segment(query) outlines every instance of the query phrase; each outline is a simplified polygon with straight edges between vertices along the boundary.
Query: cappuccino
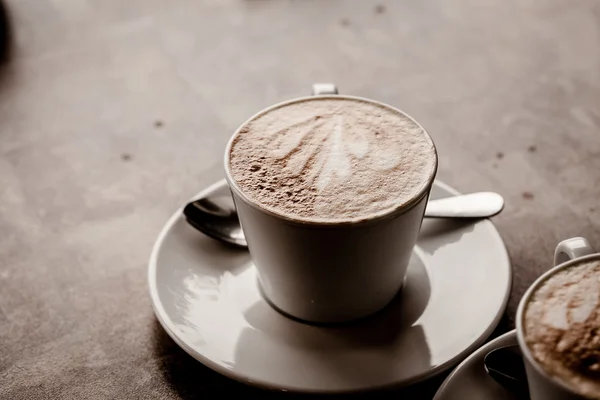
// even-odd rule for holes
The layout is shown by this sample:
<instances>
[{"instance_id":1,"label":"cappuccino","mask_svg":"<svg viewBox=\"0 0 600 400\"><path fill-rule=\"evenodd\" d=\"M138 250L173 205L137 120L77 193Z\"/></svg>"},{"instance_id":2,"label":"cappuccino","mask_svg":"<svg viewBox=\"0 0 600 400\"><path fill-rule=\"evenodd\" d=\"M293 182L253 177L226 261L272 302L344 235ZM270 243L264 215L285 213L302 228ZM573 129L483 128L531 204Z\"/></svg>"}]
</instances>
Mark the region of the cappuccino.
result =
<instances>
[{"instance_id":1,"label":"cappuccino","mask_svg":"<svg viewBox=\"0 0 600 400\"><path fill-rule=\"evenodd\" d=\"M535 359L547 373L561 381L572 390L584 396L594 399L600 399L600 261L586 261L559 271L551 276L535 291L525 309L523 320L525 341Z\"/></svg>"},{"instance_id":2,"label":"cappuccino","mask_svg":"<svg viewBox=\"0 0 600 400\"><path fill-rule=\"evenodd\" d=\"M427 193L437 169L437 156L433 142L421 126L408 116L393 108L375 102L355 98L328 96L292 101L269 109L254 117L240 128L233 139L229 155L230 174L242 193L254 203L275 214L301 222L352 222L381 216L415 203Z\"/></svg>"}]
</instances>

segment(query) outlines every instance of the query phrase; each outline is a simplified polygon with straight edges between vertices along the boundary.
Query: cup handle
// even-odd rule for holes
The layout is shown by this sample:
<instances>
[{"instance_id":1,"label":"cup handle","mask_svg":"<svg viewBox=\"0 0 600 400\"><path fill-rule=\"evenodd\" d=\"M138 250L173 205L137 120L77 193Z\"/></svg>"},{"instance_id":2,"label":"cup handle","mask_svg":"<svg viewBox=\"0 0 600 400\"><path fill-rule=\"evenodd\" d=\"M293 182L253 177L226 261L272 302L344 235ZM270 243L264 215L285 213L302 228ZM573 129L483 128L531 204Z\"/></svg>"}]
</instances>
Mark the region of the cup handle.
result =
<instances>
[{"instance_id":1,"label":"cup handle","mask_svg":"<svg viewBox=\"0 0 600 400\"><path fill-rule=\"evenodd\" d=\"M321 95L334 95L338 94L338 90L335 84L331 83L315 83L312 87L312 95L316 96Z\"/></svg>"},{"instance_id":2,"label":"cup handle","mask_svg":"<svg viewBox=\"0 0 600 400\"><path fill-rule=\"evenodd\" d=\"M596 252L586 239L582 237L576 237L567 239L559 243L556 248L554 256L554 266L558 265L573 259L596 253Z\"/></svg>"}]
</instances>

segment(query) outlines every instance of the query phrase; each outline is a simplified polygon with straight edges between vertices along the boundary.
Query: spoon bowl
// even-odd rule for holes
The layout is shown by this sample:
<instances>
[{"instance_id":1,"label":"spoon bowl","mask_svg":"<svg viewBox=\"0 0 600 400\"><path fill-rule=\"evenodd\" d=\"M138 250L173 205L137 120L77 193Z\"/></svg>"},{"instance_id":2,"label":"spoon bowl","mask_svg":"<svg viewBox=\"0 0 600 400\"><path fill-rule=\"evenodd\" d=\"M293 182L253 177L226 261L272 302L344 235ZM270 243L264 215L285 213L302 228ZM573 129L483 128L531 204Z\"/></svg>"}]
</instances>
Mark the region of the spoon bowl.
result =
<instances>
[{"instance_id":1,"label":"spoon bowl","mask_svg":"<svg viewBox=\"0 0 600 400\"><path fill-rule=\"evenodd\" d=\"M205 197L190 202L184 207L183 212L189 224L201 232L212 238L237 247L246 248L247 244L238 219L236 209L228 187L226 184L219 186Z\"/></svg>"},{"instance_id":2,"label":"spoon bowl","mask_svg":"<svg viewBox=\"0 0 600 400\"><path fill-rule=\"evenodd\" d=\"M487 354L484 359L484 366L486 371L494 380L514 394L520 399L529 399L529 394L526 373L522 355L517 344L494 349Z\"/></svg>"}]
</instances>

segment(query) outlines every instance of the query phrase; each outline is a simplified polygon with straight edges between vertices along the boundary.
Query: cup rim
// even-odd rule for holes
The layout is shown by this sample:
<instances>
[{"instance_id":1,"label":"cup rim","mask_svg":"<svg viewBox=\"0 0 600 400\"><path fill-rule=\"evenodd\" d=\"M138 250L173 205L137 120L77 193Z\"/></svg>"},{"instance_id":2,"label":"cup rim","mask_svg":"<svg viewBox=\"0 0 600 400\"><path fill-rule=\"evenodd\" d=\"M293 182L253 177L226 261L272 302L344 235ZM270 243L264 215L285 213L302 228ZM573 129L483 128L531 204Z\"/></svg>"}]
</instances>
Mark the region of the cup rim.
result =
<instances>
[{"instance_id":1,"label":"cup rim","mask_svg":"<svg viewBox=\"0 0 600 400\"><path fill-rule=\"evenodd\" d=\"M358 96L334 94L330 95L316 95L300 97L280 102L259 111L243 122L230 137L225 148L224 160L225 178L230 189L237 198L256 210L288 223L305 226L336 227L361 225L391 218L404 213L415 207L425 197L429 194L438 171L439 159L435 143L425 128L409 114L397 108L382 102ZM230 163L230 156L233 142L243 127L260 116L278 108L294 103L317 99L341 99L339 98L361 101L393 110L407 117L419 127L429 139L433 147L434 165L427 182L418 193L408 201L390 210L369 216L350 219L327 221L314 221L295 218L272 211L253 201L242 191L231 174Z\"/></svg>"},{"instance_id":2,"label":"cup rim","mask_svg":"<svg viewBox=\"0 0 600 400\"><path fill-rule=\"evenodd\" d=\"M530 349L525 340L523 321L525 309L531 297L542 284L555 274L561 271L575 266L581 263L592 260L600 260L600 253L596 253L585 256L578 257L555 266L544 273L533 282L522 297L519 303L516 315L516 334L520 350L531 366L544 378L566 391L579 395L579 393L561 380L549 374L539 363L533 356Z\"/></svg>"}]
</instances>

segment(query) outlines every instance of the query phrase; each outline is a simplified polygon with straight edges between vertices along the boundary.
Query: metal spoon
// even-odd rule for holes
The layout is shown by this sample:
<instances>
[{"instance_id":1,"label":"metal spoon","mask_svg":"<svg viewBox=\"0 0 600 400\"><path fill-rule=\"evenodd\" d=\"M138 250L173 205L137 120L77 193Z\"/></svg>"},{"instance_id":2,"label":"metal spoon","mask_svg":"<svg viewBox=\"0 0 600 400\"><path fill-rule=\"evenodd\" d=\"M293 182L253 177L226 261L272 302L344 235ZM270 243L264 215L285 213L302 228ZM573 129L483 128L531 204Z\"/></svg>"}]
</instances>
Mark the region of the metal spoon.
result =
<instances>
[{"instance_id":1,"label":"metal spoon","mask_svg":"<svg viewBox=\"0 0 600 400\"><path fill-rule=\"evenodd\" d=\"M520 399L529 399L529 393L526 374L522 356L518 346L513 345L499 348L489 352L484 359L484 366L487 373L497 382L514 394Z\"/></svg>"},{"instance_id":2,"label":"metal spoon","mask_svg":"<svg viewBox=\"0 0 600 400\"><path fill-rule=\"evenodd\" d=\"M202 198L192 201L185 206L183 213L190 224L203 233L217 240L240 247L248 247L239 222L236 209L227 184L223 183L210 192L205 194ZM497 214L503 209L504 203L502 196L493 192L479 192L464 195L429 201L425 213L425 217L432 218L486 218Z\"/></svg>"}]
</instances>

